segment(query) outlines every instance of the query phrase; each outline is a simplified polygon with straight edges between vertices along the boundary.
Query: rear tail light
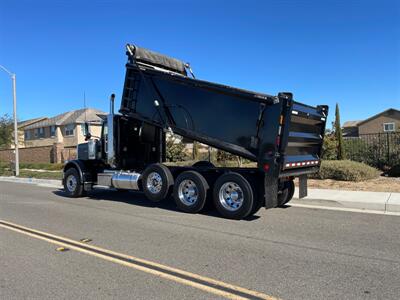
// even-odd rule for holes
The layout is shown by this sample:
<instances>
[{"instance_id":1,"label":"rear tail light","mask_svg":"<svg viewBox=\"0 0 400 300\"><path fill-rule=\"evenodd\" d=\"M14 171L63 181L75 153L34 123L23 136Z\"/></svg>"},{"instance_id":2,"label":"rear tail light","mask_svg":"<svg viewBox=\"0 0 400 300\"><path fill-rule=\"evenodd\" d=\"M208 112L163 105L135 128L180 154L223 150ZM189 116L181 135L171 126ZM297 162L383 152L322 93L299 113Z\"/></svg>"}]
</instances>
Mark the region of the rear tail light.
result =
<instances>
[{"instance_id":1,"label":"rear tail light","mask_svg":"<svg viewBox=\"0 0 400 300\"><path fill-rule=\"evenodd\" d=\"M312 160L310 161L293 162L287 163L285 165L286 168L292 168L296 167L296 168L300 167L315 166L319 164L319 161L317 160Z\"/></svg>"}]
</instances>

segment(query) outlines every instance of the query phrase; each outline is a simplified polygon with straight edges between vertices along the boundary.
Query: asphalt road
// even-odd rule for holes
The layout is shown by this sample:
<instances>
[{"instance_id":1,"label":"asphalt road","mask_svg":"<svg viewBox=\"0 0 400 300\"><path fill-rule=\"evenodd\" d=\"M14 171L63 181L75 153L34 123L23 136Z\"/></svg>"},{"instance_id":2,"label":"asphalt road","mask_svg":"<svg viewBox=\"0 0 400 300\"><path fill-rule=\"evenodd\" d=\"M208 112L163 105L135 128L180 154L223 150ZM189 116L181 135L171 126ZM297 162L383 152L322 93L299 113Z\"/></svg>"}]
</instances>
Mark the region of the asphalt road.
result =
<instances>
[{"instance_id":1,"label":"asphalt road","mask_svg":"<svg viewBox=\"0 0 400 300\"><path fill-rule=\"evenodd\" d=\"M31 185L0 182L0 220L11 222L34 229L76 240L87 238L92 240L89 244L151 261L284 299L400 299L400 217L294 207L282 209L262 210L253 219L237 221L223 219L212 213L192 215L179 212L170 200L157 205L149 203L141 194L129 193L120 194L110 191L96 191L86 198L76 199L65 198L61 191ZM0 299L108 298L139 299L217 299L222 296L184 284L73 250L62 252L56 251L57 245L0 226Z\"/></svg>"}]
</instances>

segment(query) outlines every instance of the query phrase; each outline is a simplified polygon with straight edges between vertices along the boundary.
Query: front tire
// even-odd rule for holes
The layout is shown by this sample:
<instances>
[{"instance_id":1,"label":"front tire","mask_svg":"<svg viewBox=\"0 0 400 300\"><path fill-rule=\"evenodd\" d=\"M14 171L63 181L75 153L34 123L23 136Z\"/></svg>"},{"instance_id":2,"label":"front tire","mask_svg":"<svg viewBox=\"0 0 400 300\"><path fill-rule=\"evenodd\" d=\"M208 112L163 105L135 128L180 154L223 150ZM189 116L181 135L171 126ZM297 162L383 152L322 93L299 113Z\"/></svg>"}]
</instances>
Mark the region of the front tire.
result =
<instances>
[{"instance_id":1,"label":"front tire","mask_svg":"<svg viewBox=\"0 0 400 300\"><path fill-rule=\"evenodd\" d=\"M185 212L190 213L195 213L199 212L203 209L206 202L207 192L209 187L207 182L203 176L199 173L195 171L185 171L178 176L175 181L174 186L173 194L175 202L179 209Z\"/></svg>"},{"instance_id":2,"label":"front tire","mask_svg":"<svg viewBox=\"0 0 400 300\"><path fill-rule=\"evenodd\" d=\"M220 176L215 183L213 194L214 204L219 213L224 217L231 219L242 219L249 215L253 207L254 196L252 188L249 182L240 174L233 172L229 172Z\"/></svg>"},{"instance_id":3,"label":"front tire","mask_svg":"<svg viewBox=\"0 0 400 300\"><path fill-rule=\"evenodd\" d=\"M143 191L146 197L150 200L154 202L159 202L167 197L169 193L174 182L173 176L170 171L165 165L158 163L150 165L146 168L142 175L142 181Z\"/></svg>"},{"instance_id":4,"label":"front tire","mask_svg":"<svg viewBox=\"0 0 400 300\"><path fill-rule=\"evenodd\" d=\"M85 191L84 190L83 184L81 180L80 176L76 168L70 168L65 172L64 177L64 190L69 197L75 198L83 196Z\"/></svg>"}]
</instances>

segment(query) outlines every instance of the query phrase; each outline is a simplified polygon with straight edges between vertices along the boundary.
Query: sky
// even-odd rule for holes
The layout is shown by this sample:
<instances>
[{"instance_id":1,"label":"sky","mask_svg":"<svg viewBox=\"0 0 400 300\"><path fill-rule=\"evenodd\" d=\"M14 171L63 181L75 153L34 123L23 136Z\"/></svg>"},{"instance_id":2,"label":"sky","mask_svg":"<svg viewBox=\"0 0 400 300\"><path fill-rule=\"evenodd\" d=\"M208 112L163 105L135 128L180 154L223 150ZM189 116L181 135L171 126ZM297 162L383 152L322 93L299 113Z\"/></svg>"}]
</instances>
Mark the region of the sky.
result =
<instances>
[{"instance_id":1,"label":"sky","mask_svg":"<svg viewBox=\"0 0 400 300\"><path fill-rule=\"evenodd\" d=\"M17 74L18 119L23 120L36 117L51 116L83 107L85 93L87 106L108 111L110 94L115 92L118 105L122 93L126 59L124 44L131 43L190 62L196 76L201 79L274 95L282 91L293 92L295 100L311 105L328 104L331 108L329 121L333 120L335 104L339 102L341 121L365 119L388 108L400 108L400 1L378 0L328 0L322 1L302 0L246 1L193 0L145 1L103 0L81 1L69 0L0 0L0 64ZM12 99L11 80L6 73L0 71L0 114L12 114Z\"/></svg>"}]
</instances>

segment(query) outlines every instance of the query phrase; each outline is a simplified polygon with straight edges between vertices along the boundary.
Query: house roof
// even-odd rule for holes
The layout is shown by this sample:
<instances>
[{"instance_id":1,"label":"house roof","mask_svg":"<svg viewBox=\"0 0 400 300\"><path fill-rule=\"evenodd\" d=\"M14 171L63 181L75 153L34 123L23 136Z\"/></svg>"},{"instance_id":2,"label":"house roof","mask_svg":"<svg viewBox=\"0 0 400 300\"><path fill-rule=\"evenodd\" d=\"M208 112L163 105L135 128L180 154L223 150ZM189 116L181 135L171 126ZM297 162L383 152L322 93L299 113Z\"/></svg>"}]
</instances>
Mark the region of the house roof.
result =
<instances>
[{"instance_id":1,"label":"house roof","mask_svg":"<svg viewBox=\"0 0 400 300\"><path fill-rule=\"evenodd\" d=\"M104 112L96 109L90 108L82 109L67 112L41 121L25 127L25 129L32 129L44 127L55 126L88 122L93 123L101 123L101 118L97 115L104 115Z\"/></svg>"},{"instance_id":2,"label":"house roof","mask_svg":"<svg viewBox=\"0 0 400 300\"><path fill-rule=\"evenodd\" d=\"M400 113L400 111L396 109L390 108L386 110L370 117L364 120L348 121L344 122L343 127L343 128L356 127L380 116L393 111L393 112L397 112Z\"/></svg>"},{"instance_id":3,"label":"house roof","mask_svg":"<svg viewBox=\"0 0 400 300\"><path fill-rule=\"evenodd\" d=\"M358 125L364 124L365 123L380 116L392 111L395 112L400 113L400 111L396 109L392 108L390 108L386 110L370 117L371 118L368 118L360 122Z\"/></svg>"},{"instance_id":4,"label":"house roof","mask_svg":"<svg viewBox=\"0 0 400 300\"><path fill-rule=\"evenodd\" d=\"M353 127L357 127L360 122L362 122L362 120L358 120L354 121L348 121L344 122L343 127L344 128Z\"/></svg>"},{"instance_id":5,"label":"house roof","mask_svg":"<svg viewBox=\"0 0 400 300\"><path fill-rule=\"evenodd\" d=\"M39 118L35 118L22 121L18 122L18 128L23 128L27 126L31 125L37 122L43 121L44 120L48 118L46 117L37 117Z\"/></svg>"}]
</instances>

